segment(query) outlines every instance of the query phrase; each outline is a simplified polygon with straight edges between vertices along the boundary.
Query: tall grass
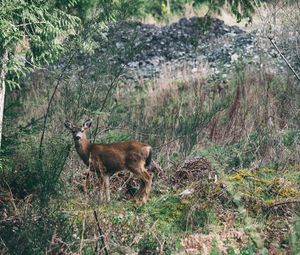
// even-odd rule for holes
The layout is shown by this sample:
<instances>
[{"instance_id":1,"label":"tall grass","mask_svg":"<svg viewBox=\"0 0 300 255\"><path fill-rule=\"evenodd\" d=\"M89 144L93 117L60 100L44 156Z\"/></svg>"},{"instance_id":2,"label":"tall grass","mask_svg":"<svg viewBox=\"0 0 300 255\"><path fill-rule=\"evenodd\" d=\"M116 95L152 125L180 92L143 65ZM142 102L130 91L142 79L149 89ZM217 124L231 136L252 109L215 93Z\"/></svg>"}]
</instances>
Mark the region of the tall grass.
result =
<instances>
[{"instance_id":1,"label":"tall grass","mask_svg":"<svg viewBox=\"0 0 300 255\"><path fill-rule=\"evenodd\" d=\"M227 84L213 83L207 83L205 75L208 71L206 66L200 68L200 72L188 73L184 70L178 71L178 76L167 69L155 82L144 82L142 91L131 90L118 99L118 104L107 121L108 125L118 125L118 133L123 127L125 132L130 132L135 137L149 142L158 149L162 160L166 162L188 155L192 150L194 154L200 148L207 147L213 143L217 146L232 148L230 157L237 160L234 167L256 165L267 164L273 162L292 162L299 157L299 88L288 78L274 76L263 69L258 70L241 62Z\"/></svg>"}]
</instances>

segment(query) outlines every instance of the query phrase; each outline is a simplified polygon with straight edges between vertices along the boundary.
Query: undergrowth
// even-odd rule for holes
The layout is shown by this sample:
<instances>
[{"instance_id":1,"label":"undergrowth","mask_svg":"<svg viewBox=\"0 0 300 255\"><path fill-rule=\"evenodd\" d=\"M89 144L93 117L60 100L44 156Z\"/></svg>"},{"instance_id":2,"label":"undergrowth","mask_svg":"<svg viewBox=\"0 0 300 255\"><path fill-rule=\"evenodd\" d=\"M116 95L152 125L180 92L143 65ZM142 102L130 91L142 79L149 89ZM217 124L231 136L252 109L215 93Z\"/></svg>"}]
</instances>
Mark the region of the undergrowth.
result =
<instances>
[{"instance_id":1,"label":"undergrowth","mask_svg":"<svg viewBox=\"0 0 300 255\"><path fill-rule=\"evenodd\" d=\"M19 104L10 106L6 112L6 126L12 126L6 134L0 167L1 175L0 206L2 213L0 217L0 251L5 254L76 254L93 254L99 252L101 243L93 212L97 212L107 247L111 254L245 254L298 251L299 230L297 214L300 200L299 171L300 142L299 119L299 88L289 79L274 76L261 69L259 75L255 75L257 70L240 62L227 84L208 83L204 74L207 67L199 67L199 72L182 74L175 79L167 71L160 79L152 81L142 81L139 88L121 82L113 84L115 72L104 75L107 65L92 77L98 82L88 80L90 70L94 72L96 67L84 66L85 74L77 80L69 69L52 108L45 128L39 119L40 110L33 110L39 107L44 108L48 105L32 94L39 94L46 100L45 89L32 84L32 90L28 89L28 95L19 95ZM150 199L145 205L138 207L130 201L131 195L126 194L126 185L114 189L114 199L109 205L99 205L96 187L87 196L80 191L81 174L85 169L70 145L70 137L63 130L63 119L83 120L88 117L94 117L97 125L91 132L91 137L104 142L137 139L152 145L155 159L164 167L163 176L155 177ZM182 185L176 187L176 172L187 157L205 157L211 164L215 178L186 179ZM113 94L104 105L105 96L102 91ZM40 134L45 129L45 141L40 145ZM16 109L20 109L21 104L24 112L16 114ZM114 86L108 87L106 81L111 81Z\"/></svg>"},{"instance_id":2,"label":"undergrowth","mask_svg":"<svg viewBox=\"0 0 300 255\"><path fill-rule=\"evenodd\" d=\"M80 203L76 198L63 204L64 211L68 218L73 220L73 235L87 253L95 247L98 239L92 239L88 238L98 235L93 214L93 210L97 211L102 228L104 232L106 244L112 253L117 253L121 250L128 254L186 254L182 251L193 254L192 250L209 254L217 254L222 251L228 254L250 254L258 252L268 252L268 249L277 249L277 252L283 252L286 246L290 244L293 249L298 249L294 245L297 234L290 236L286 228L293 228L292 222L281 222L288 216L294 215L297 210L296 204L291 206L290 202L300 199L299 174L298 165L290 166L283 173L275 169L265 167L252 171L244 168L236 173L222 177L215 183L207 182L202 180L191 183L186 189L193 188L194 192L188 196L181 195L181 190L175 190L160 194L154 194L145 205L138 207L130 201L114 200L109 205L99 206L86 198ZM158 184L164 187L163 181Z\"/></svg>"}]
</instances>

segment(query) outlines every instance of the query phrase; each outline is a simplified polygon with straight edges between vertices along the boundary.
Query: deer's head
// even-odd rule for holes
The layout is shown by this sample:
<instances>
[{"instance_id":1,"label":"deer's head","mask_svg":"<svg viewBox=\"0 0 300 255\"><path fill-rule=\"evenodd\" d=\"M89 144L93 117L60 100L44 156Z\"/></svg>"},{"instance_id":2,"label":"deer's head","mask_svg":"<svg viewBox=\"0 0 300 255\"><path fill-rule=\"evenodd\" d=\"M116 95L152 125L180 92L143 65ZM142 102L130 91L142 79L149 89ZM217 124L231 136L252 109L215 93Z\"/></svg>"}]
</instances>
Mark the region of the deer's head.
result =
<instances>
[{"instance_id":1,"label":"deer's head","mask_svg":"<svg viewBox=\"0 0 300 255\"><path fill-rule=\"evenodd\" d=\"M73 124L73 123L69 121L65 121L64 124L66 128L70 130L73 136L74 141L80 143L81 141L86 139L86 131L90 128L92 123L92 119L88 119L90 120L85 121L82 126L77 126Z\"/></svg>"}]
</instances>

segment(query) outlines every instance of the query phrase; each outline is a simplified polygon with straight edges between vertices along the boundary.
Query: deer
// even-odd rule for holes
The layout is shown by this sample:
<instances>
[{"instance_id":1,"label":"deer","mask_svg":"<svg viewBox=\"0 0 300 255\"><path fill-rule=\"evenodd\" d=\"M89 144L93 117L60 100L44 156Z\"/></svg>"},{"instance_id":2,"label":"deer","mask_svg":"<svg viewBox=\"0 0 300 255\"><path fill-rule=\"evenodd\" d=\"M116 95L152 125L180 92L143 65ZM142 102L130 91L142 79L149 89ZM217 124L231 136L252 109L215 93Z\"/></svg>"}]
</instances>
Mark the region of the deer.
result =
<instances>
[{"instance_id":1,"label":"deer","mask_svg":"<svg viewBox=\"0 0 300 255\"><path fill-rule=\"evenodd\" d=\"M84 122L82 126L77 126L69 121L65 121L64 124L67 129L71 131L77 153L84 163L89 169L87 176L91 172L96 172L100 191L100 200L105 203L110 202L110 197L109 180L112 175L123 170L128 170L137 176L141 181L141 185L134 197L134 201L139 204L143 204L146 203L150 195L152 180L152 175L146 170L151 166L152 160L152 148L150 145L142 143L138 141L125 141L108 144L98 144L90 142L87 136L87 132L92 124L92 119L89 119ZM82 188L86 191L86 186Z\"/></svg>"}]
</instances>

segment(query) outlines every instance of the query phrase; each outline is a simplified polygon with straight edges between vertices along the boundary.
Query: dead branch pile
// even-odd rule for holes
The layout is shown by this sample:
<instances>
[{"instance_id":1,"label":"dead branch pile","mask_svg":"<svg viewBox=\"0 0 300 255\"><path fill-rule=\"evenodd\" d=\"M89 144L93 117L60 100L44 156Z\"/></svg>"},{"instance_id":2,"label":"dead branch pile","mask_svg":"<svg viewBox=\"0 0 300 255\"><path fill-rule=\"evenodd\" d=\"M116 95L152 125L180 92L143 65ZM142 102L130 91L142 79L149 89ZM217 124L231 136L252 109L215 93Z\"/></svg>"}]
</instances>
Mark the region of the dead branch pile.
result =
<instances>
[{"instance_id":1,"label":"dead branch pile","mask_svg":"<svg viewBox=\"0 0 300 255\"><path fill-rule=\"evenodd\" d=\"M172 179L173 184L177 186L178 187L183 187L190 183L195 182L206 180L212 181L216 179L216 173L212 168L210 162L206 159L202 157L196 157L192 158L187 158L177 169Z\"/></svg>"}]
</instances>

